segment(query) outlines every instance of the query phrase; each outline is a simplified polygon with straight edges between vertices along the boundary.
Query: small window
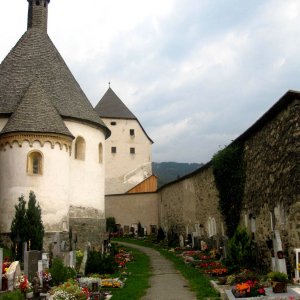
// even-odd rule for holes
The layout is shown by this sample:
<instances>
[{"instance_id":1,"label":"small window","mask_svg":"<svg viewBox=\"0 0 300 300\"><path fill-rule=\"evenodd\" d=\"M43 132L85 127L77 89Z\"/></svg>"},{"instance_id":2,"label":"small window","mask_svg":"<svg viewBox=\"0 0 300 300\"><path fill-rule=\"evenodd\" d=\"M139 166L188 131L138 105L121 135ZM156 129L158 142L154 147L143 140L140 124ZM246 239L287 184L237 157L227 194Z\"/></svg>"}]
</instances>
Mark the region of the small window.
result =
<instances>
[{"instance_id":1,"label":"small window","mask_svg":"<svg viewBox=\"0 0 300 300\"><path fill-rule=\"evenodd\" d=\"M132 147L130 149L130 154L135 154L135 149L136 148Z\"/></svg>"},{"instance_id":2,"label":"small window","mask_svg":"<svg viewBox=\"0 0 300 300\"><path fill-rule=\"evenodd\" d=\"M75 142L75 159L80 160L85 160L85 146L86 148L85 140L81 137L77 137L76 141Z\"/></svg>"},{"instance_id":3,"label":"small window","mask_svg":"<svg viewBox=\"0 0 300 300\"><path fill-rule=\"evenodd\" d=\"M114 122L113 120L110 124L113 126L117 125L116 124L115 120Z\"/></svg>"},{"instance_id":4,"label":"small window","mask_svg":"<svg viewBox=\"0 0 300 300\"><path fill-rule=\"evenodd\" d=\"M130 136L134 136L135 134L134 129L130 129Z\"/></svg>"},{"instance_id":5,"label":"small window","mask_svg":"<svg viewBox=\"0 0 300 300\"><path fill-rule=\"evenodd\" d=\"M99 155L99 163L102 163L103 161L103 148L102 143L99 143L98 149Z\"/></svg>"},{"instance_id":6,"label":"small window","mask_svg":"<svg viewBox=\"0 0 300 300\"><path fill-rule=\"evenodd\" d=\"M115 147L111 147L111 153L117 153L117 148Z\"/></svg>"},{"instance_id":7,"label":"small window","mask_svg":"<svg viewBox=\"0 0 300 300\"><path fill-rule=\"evenodd\" d=\"M37 151L33 151L29 153L27 157L27 173L33 175L42 175L42 171L43 165L42 166L43 160L43 158L41 153Z\"/></svg>"}]
</instances>

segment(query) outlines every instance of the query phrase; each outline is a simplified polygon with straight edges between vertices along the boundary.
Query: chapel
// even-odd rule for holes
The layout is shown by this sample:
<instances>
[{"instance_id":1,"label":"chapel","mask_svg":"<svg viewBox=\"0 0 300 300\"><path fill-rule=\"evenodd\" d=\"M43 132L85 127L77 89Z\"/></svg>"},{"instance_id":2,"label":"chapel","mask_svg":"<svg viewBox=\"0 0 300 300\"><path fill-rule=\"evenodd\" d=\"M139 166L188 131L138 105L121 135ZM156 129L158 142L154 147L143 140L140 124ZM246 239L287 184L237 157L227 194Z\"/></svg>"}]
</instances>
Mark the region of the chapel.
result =
<instances>
[{"instance_id":1,"label":"chapel","mask_svg":"<svg viewBox=\"0 0 300 300\"><path fill-rule=\"evenodd\" d=\"M79 244L101 244L101 234L105 227L104 202L105 164L104 142L110 135L110 131L94 109L69 69L47 33L48 9L50 0L28 0L28 19L26 31L0 65L0 224L0 234L5 236L9 233L12 220L15 213L15 205L22 194L27 198L30 191L34 192L41 208L44 227L48 237L73 230L76 234Z\"/></svg>"}]
</instances>

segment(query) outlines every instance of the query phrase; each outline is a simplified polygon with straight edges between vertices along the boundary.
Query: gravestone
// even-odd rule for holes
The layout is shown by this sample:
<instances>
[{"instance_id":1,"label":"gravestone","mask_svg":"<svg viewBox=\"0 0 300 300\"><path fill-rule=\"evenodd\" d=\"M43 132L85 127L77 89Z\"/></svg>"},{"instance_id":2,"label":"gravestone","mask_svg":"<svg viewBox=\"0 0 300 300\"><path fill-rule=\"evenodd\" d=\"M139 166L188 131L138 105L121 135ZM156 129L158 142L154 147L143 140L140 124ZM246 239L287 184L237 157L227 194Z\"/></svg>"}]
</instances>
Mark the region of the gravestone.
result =
<instances>
[{"instance_id":1,"label":"gravestone","mask_svg":"<svg viewBox=\"0 0 300 300\"><path fill-rule=\"evenodd\" d=\"M179 242L180 248L184 248L184 239L183 235L180 235L179 238Z\"/></svg>"},{"instance_id":2,"label":"gravestone","mask_svg":"<svg viewBox=\"0 0 300 300\"><path fill-rule=\"evenodd\" d=\"M43 260L38 260L38 275L41 285L43 285L43 270L44 272L43 265ZM36 277L36 272L35 275Z\"/></svg>"},{"instance_id":3,"label":"gravestone","mask_svg":"<svg viewBox=\"0 0 300 300\"><path fill-rule=\"evenodd\" d=\"M6 274L6 276L8 280L8 290L12 291L14 289L15 281L17 277L22 275L20 267L20 265L19 261L14 261L10 266L7 271Z\"/></svg>"},{"instance_id":4,"label":"gravestone","mask_svg":"<svg viewBox=\"0 0 300 300\"><path fill-rule=\"evenodd\" d=\"M85 273L85 268L87 260L89 249L89 247L88 247L84 250L84 254L80 268L80 273L84 275Z\"/></svg>"},{"instance_id":5,"label":"gravestone","mask_svg":"<svg viewBox=\"0 0 300 300\"><path fill-rule=\"evenodd\" d=\"M276 268L272 271L277 271L282 272L287 274L286 261L284 257L283 256L283 252L282 243L279 231L277 230L275 230L273 234L273 243L274 253L275 259L274 257L275 263L274 268Z\"/></svg>"},{"instance_id":6,"label":"gravestone","mask_svg":"<svg viewBox=\"0 0 300 300\"><path fill-rule=\"evenodd\" d=\"M300 248L298 248L294 250L296 255L295 256L296 260L295 265L295 281L296 279L299 283L300 277Z\"/></svg>"},{"instance_id":7,"label":"gravestone","mask_svg":"<svg viewBox=\"0 0 300 300\"><path fill-rule=\"evenodd\" d=\"M0 248L0 291L2 291L2 273L3 257L3 248Z\"/></svg>"},{"instance_id":8,"label":"gravestone","mask_svg":"<svg viewBox=\"0 0 300 300\"><path fill-rule=\"evenodd\" d=\"M53 258L58 257L60 256L61 250L60 234L59 233L55 233L53 244L52 250L53 254Z\"/></svg>"},{"instance_id":9,"label":"gravestone","mask_svg":"<svg viewBox=\"0 0 300 300\"><path fill-rule=\"evenodd\" d=\"M43 268L44 270L49 269L49 253L42 253Z\"/></svg>"},{"instance_id":10,"label":"gravestone","mask_svg":"<svg viewBox=\"0 0 300 300\"><path fill-rule=\"evenodd\" d=\"M25 251L24 256L24 274L28 277L29 281L31 281L38 271L38 261L42 259L42 254L40 251L36 250L31 250L33 251Z\"/></svg>"}]
</instances>

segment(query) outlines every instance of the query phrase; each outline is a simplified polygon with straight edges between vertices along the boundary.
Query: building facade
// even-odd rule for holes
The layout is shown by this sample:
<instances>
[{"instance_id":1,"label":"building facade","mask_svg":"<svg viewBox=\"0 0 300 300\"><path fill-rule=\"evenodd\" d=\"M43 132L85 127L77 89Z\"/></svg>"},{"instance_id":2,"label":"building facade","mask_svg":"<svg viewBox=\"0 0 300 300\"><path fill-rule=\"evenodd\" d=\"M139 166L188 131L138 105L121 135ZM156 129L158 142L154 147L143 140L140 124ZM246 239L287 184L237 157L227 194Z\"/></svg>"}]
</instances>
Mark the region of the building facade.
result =
<instances>
[{"instance_id":1,"label":"building facade","mask_svg":"<svg viewBox=\"0 0 300 300\"><path fill-rule=\"evenodd\" d=\"M100 227L105 225L104 202L105 154L103 150L106 138L110 135L110 131L102 121L97 114L55 47L47 33L48 11L49 0L28 0L28 19L27 30L0 65L0 223L0 233L4 235L9 233L11 224L15 211L14 207L22 193L27 198L30 190L34 192L42 210L42 218L47 236L54 234L71 230L70 219L73 227L81 228L77 223L83 224L85 219L91 225L91 236L77 232L78 244L82 246L92 240L94 244L101 244L101 234L105 229Z\"/></svg>"},{"instance_id":2,"label":"building facade","mask_svg":"<svg viewBox=\"0 0 300 300\"><path fill-rule=\"evenodd\" d=\"M126 106L110 87L96 106L95 109L105 124L111 130L111 136L107 139L105 148L106 162L106 171L105 194L120 194L125 193L152 175L152 153L151 146L153 142L147 134L138 120L135 116Z\"/></svg>"}]
</instances>

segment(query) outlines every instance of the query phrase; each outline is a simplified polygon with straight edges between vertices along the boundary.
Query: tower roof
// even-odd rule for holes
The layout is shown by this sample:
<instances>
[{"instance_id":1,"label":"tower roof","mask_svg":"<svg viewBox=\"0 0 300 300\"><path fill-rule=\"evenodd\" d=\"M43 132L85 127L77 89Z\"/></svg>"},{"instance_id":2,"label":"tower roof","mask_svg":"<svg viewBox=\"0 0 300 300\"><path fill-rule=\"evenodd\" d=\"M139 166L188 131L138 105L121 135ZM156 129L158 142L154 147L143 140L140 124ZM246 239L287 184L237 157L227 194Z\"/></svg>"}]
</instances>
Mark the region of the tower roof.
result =
<instances>
[{"instance_id":1,"label":"tower roof","mask_svg":"<svg viewBox=\"0 0 300 300\"><path fill-rule=\"evenodd\" d=\"M9 116L15 111L29 87L35 82L39 82L42 91L44 99L48 99L61 117L64 119L73 119L99 127L103 129L107 138L110 134L110 131L102 121L94 109L67 66L48 35L46 30L30 26L27 30L3 61L0 66L0 114ZM40 101L37 96L34 101ZM45 111L46 116L49 114Z\"/></svg>"},{"instance_id":2,"label":"tower roof","mask_svg":"<svg viewBox=\"0 0 300 300\"><path fill-rule=\"evenodd\" d=\"M64 123L63 120L54 106L42 89L40 82L34 81L28 88L14 112L1 132L1 134L16 132L28 132L49 133L53 133L65 135L70 137L74 137L72 135Z\"/></svg>"},{"instance_id":3,"label":"tower roof","mask_svg":"<svg viewBox=\"0 0 300 300\"><path fill-rule=\"evenodd\" d=\"M95 108L96 112L98 113L101 118L122 119L127 119L136 120L147 137L152 144L153 142L151 138L150 138L137 118L127 107L111 88L110 86L104 95L98 103Z\"/></svg>"},{"instance_id":4,"label":"tower roof","mask_svg":"<svg viewBox=\"0 0 300 300\"><path fill-rule=\"evenodd\" d=\"M111 118L132 119L137 119L135 116L127 107L115 93L110 87L109 87L105 94L104 95L98 103L95 108L100 117Z\"/></svg>"}]
</instances>

